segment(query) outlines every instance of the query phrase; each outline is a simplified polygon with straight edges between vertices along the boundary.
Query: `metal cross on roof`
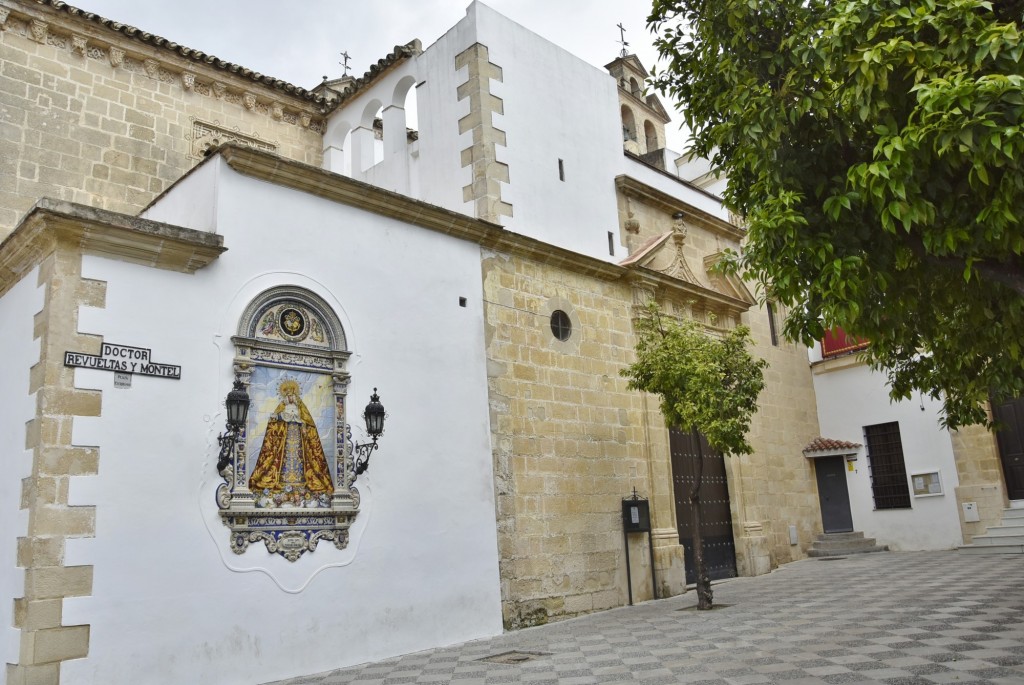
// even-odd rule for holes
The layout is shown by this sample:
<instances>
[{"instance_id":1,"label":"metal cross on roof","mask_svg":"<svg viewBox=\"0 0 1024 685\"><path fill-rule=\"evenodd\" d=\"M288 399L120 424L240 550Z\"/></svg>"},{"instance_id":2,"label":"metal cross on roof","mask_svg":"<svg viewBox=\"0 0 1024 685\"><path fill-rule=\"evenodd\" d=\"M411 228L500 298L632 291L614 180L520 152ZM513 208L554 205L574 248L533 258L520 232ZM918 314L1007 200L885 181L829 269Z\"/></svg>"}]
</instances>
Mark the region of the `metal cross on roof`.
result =
<instances>
[{"instance_id":1,"label":"metal cross on roof","mask_svg":"<svg viewBox=\"0 0 1024 685\"><path fill-rule=\"evenodd\" d=\"M351 68L349 66L350 55L345 50L339 54L343 57L343 62L338 63L343 66L343 76L347 76L347 75Z\"/></svg>"},{"instance_id":2,"label":"metal cross on roof","mask_svg":"<svg viewBox=\"0 0 1024 685\"><path fill-rule=\"evenodd\" d=\"M617 26L620 30L620 43L622 47L620 54L621 57L625 57L629 54L627 48L629 44L626 40L625 42L624 34L626 30L621 21Z\"/></svg>"}]
</instances>

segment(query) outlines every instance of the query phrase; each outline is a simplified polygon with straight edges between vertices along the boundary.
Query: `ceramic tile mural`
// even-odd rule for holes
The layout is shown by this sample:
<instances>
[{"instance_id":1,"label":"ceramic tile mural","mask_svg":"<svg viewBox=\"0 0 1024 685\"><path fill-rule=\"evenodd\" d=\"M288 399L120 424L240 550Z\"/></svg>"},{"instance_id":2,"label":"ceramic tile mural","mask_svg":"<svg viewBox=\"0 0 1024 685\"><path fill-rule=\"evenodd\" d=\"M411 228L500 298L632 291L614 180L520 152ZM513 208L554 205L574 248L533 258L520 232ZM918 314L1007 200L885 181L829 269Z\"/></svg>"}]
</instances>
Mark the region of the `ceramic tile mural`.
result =
<instances>
[{"instance_id":1,"label":"ceramic tile mural","mask_svg":"<svg viewBox=\"0 0 1024 685\"><path fill-rule=\"evenodd\" d=\"M219 472L225 481L218 487L217 500L223 522L231 530L230 545L235 554L245 554L251 543L264 542L267 550L293 561L314 550L321 540L331 541L340 550L348 544L348 530L359 510L359 493L355 486L350 434L344 410L349 378L345 368L348 357L344 333L334 312L317 296L300 288L286 287L269 290L255 299L243 314L235 344L234 372L250 397L248 418L227 466Z\"/></svg>"}]
</instances>

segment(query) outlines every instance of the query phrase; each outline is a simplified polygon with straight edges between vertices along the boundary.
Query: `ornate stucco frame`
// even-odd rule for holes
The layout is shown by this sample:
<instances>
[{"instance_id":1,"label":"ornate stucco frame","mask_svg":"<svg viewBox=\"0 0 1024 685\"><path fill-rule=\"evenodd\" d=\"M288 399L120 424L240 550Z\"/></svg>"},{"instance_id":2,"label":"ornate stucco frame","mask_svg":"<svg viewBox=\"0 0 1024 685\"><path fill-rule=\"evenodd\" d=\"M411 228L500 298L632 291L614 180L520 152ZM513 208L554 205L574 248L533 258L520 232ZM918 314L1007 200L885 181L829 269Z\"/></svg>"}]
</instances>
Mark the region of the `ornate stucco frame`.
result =
<instances>
[{"instance_id":1,"label":"ornate stucco frame","mask_svg":"<svg viewBox=\"0 0 1024 685\"><path fill-rule=\"evenodd\" d=\"M233 371L248 391L257 367L329 376L333 397L334 463L332 477L335 489L328 508L259 508L256 495L249 489L249 422L242 429L228 465L219 473L225 480L218 486L216 498L222 520L230 530L231 550L237 554L243 554L251 543L264 542L268 551L296 562L306 551L313 551L321 540L332 541L339 550L348 545L348 531L359 511L360 494L353 484L355 476L350 427L346 420L347 391L350 377L346 369L349 353L343 327L333 309L317 294L296 286L280 286L265 291L253 299L240 318L237 335L232 337L235 349ZM276 321L287 311L295 311L305 318L307 335L291 336L281 326L270 335L260 326ZM319 344L311 341L308 331L318 329L323 339Z\"/></svg>"}]
</instances>

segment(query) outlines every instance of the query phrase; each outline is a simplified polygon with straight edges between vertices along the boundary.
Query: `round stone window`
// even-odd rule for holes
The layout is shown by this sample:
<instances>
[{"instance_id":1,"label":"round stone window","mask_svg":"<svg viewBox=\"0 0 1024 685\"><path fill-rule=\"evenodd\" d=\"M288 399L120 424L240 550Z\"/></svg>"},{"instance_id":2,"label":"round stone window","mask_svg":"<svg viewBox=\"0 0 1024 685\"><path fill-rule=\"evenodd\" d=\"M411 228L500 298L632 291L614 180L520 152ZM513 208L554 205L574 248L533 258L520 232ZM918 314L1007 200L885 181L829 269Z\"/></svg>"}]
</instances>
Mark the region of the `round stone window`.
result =
<instances>
[{"instance_id":1,"label":"round stone window","mask_svg":"<svg viewBox=\"0 0 1024 685\"><path fill-rule=\"evenodd\" d=\"M553 335L559 340L564 342L568 340L572 333L572 323L568 314L562 310L556 310L551 313L550 325Z\"/></svg>"}]
</instances>

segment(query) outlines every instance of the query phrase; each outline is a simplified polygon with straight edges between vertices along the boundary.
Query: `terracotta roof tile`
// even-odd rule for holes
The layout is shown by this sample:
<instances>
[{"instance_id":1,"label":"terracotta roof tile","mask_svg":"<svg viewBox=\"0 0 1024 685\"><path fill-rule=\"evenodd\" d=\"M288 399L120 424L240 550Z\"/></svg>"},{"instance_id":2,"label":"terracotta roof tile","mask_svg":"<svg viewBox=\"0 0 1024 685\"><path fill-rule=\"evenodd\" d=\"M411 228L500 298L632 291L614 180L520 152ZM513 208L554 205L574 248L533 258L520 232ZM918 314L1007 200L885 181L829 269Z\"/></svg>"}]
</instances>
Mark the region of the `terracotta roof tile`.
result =
<instances>
[{"instance_id":1,"label":"terracotta roof tile","mask_svg":"<svg viewBox=\"0 0 1024 685\"><path fill-rule=\"evenodd\" d=\"M816 437L803 450L804 453L810 452L840 450L854 450L863 446L859 443L820 437Z\"/></svg>"},{"instance_id":2,"label":"terracotta roof tile","mask_svg":"<svg viewBox=\"0 0 1024 685\"><path fill-rule=\"evenodd\" d=\"M146 32L136 27L114 21L57 0L38 0L39 4L48 5L54 9L99 25L135 40L172 52L181 57L238 75L251 81L265 85L295 97L325 106L329 104L324 97L311 91L282 80L256 72L243 66L220 59L215 56L173 42L160 36Z\"/></svg>"}]
</instances>

